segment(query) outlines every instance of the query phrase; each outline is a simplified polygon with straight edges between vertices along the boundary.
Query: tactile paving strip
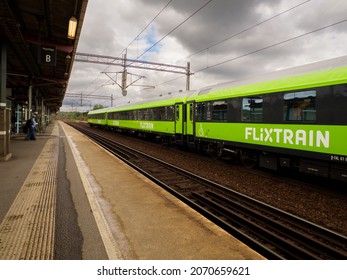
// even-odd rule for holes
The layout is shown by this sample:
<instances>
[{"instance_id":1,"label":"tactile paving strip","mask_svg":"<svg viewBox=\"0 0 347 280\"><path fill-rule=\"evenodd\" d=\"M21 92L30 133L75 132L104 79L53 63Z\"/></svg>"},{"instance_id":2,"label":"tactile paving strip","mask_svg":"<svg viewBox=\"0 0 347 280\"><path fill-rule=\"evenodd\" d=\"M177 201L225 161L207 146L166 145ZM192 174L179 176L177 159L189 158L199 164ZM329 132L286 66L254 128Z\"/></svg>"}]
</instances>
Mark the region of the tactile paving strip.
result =
<instances>
[{"instance_id":1,"label":"tactile paving strip","mask_svg":"<svg viewBox=\"0 0 347 280\"><path fill-rule=\"evenodd\" d=\"M56 124L51 135L48 140L10 208L0 226L0 259L10 259L19 260L23 259L27 260L32 259L44 260L53 259L54 233L56 202L57 172L58 155L59 151L58 127Z\"/></svg>"}]
</instances>

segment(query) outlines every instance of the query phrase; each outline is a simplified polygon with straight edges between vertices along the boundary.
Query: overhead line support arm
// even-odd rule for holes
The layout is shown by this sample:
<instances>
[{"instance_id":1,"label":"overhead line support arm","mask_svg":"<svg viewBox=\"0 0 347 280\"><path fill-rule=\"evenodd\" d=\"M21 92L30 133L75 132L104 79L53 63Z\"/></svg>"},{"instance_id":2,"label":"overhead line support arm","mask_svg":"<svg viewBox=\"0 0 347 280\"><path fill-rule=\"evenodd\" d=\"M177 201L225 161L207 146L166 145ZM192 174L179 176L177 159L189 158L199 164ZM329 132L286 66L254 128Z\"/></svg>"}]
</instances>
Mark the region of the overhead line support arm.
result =
<instances>
[{"instance_id":1,"label":"overhead line support arm","mask_svg":"<svg viewBox=\"0 0 347 280\"><path fill-rule=\"evenodd\" d=\"M128 67L166 72L178 74L183 74L187 76L186 89L189 90L190 88L190 76L194 74L190 72L190 62L187 63L187 67L175 65L159 63L133 59L127 59L126 56L122 58L109 56L99 55L84 53L77 52L75 56L75 61L82 62L99 64L114 65L124 67Z\"/></svg>"}]
</instances>

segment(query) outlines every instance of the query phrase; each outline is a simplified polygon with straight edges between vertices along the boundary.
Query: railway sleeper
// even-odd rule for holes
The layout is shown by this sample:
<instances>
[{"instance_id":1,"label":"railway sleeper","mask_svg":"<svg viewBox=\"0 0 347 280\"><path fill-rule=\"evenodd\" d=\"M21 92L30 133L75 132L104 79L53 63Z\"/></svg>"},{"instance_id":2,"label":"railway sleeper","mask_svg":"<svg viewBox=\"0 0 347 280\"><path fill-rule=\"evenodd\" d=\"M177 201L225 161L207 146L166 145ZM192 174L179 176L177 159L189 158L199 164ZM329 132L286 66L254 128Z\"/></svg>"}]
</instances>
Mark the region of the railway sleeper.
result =
<instances>
[{"instance_id":1,"label":"railway sleeper","mask_svg":"<svg viewBox=\"0 0 347 280\"><path fill-rule=\"evenodd\" d=\"M315 253L311 252L305 248L298 246L294 243L288 241L288 239L278 235L273 231L261 226L248 217L242 214L231 210L210 200L208 197L195 193L194 198L207 207L212 211L224 217L223 219L228 221L226 226L230 228L230 230L235 229L238 231L240 230L244 233L246 238L250 238L250 236L258 238L265 244L266 243L272 244L271 247L274 246L280 253L284 257L288 259L317 259L317 255Z\"/></svg>"},{"instance_id":2,"label":"railway sleeper","mask_svg":"<svg viewBox=\"0 0 347 280\"><path fill-rule=\"evenodd\" d=\"M227 210L230 206L231 211L235 211L256 217L257 217L257 220L261 221L274 231L278 231L278 230L287 236L290 236L290 240L299 244L305 239L305 245L311 248L318 252L327 252L327 257L339 259L345 259L347 256L347 252L340 242L336 242L336 248L331 246L329 239L329 237L322 237L320 229L315 229L311 228L308 230L303 226L297 223L298 221L292 217L280 216L275 215L275 216L266 209L262 209L241 201L227 198L220 194L210 191L206 191L205 195L217 203L225 204ZM256 213L255 211L249 209L256 209Z\"/></svg>"}]
</instances>

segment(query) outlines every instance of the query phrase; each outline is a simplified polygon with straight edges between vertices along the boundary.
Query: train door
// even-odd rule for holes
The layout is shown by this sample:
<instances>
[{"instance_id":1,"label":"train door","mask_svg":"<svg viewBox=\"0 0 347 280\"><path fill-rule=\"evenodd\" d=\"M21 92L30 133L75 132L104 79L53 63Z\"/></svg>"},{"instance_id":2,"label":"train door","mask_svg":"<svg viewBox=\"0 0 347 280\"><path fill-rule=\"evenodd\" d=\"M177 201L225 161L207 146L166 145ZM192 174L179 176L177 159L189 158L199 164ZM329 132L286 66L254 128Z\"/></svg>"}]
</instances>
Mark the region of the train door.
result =
<instances>
[{"instance_id":1,"label":"train door","mask_svg":"<svg viewBox=\"0 0 347 280\"><path fill-rule=\"evenodd\" d=\"M186 132L187 142L194 142L194 136L195 134L194 129L195 131L194 122L194 108L195 102L188 102L187 105L186 110L187 114L186 125Z\"/></svg>"},{"instance_id":2,"label":"train door","mask_svg":"<svg viewBox=\"0 0 347 280\"><path fill-rule=\"evenodd\" d=\"M104 121L105 127L108 127L109 123L108 122L109 117L108 119L108 114L106 111L105 116L105 120Z\"/></svg>"},{"instance_id":3,"label":"train door","mask_svg":"<svg viewBox=\"0 0 347 280\"><path fill-rule=\"evenodd\" d=\"M176 103L175 106L175 127L176 141L184 143L183 142L184 122L183 111L183 103Z\"/></svg>"}]
</instances>

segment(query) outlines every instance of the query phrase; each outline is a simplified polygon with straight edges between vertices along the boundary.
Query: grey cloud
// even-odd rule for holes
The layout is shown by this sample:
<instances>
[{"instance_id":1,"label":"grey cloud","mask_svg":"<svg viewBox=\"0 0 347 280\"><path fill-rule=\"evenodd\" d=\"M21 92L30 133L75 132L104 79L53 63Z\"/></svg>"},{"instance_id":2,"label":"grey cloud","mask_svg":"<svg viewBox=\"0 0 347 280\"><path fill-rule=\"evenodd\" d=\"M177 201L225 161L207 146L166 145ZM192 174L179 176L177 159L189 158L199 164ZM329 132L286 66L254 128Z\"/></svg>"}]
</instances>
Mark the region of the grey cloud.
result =
<instances>
[{"instance_id":1,"label":"grey cloud","mask_svg":"<svg viewBox=\"0 0 347 280\"><path fill-rule=\"evenodd\" d=\"M189 60L193 71L206 68L192 77L192 84L197 87L280 69L346 54L345 46L347 22L313 34L257 52L255 51L346 18L347 2L343 0L312 0L293 10L207 50L206 48L285 10L304 2L304 0L279 1L275 0L214 0L197 14L163 40L147 57L154 61L166 63L169 56L173 63L201 50L205 51L178 62L183 65ZM87 12L78 51L115 56L119 55L140 32L168 2L168 0L131 0L125 1L103 0L89 0ZM133 58L145 51L151 44L159 40L205 3L208 0L174 0L142 35L130 45L127 57ZM105 66L83 64L75 64L68 88L78 92L94 90L102 95L113 93L121 98L120 90L117 86L103 87L107 80L104 75L96 78ZM131 69L133 73L144 74L149 79L139 82L159 84L171 79L168 75L151 71L147 72ZM158 91L181 89L185 79L157 87ZM147 95L138 93L138 88L128 87L128 98L138 100L147 98ZM120 68L108 67L108 71L120 71ZM216 67L212 66L219 63L223 63Z\"/></svg>"}]
</instances>

